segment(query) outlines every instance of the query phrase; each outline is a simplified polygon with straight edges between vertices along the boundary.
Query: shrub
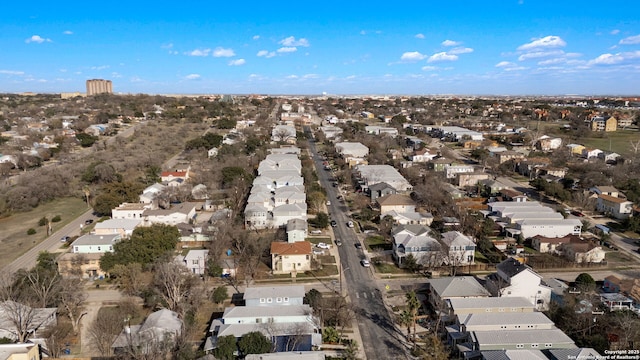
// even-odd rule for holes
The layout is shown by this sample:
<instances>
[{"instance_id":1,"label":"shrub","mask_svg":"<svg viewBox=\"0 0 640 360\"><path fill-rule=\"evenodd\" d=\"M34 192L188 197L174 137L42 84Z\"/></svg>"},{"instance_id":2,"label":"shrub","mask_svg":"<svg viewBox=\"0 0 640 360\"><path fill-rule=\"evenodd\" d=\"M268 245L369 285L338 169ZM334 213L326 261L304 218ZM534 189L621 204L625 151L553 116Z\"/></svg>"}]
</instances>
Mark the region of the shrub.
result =
<instances>
[{"instance_id":1,"label":"shrub","mask_svg":"<svg viewBox=\"0 0 640 360\"><path fill-rule=\"evenodd\" d=\"M36 230L34 228L30 228L27 230L27 234L29 235L33 235L36 234Z\"/></svg>"},{"instance_id":2,"label":"shrub","mask_svg":"<svg viewBox=\"0 0 640 360\"><path fill-rule=\"evenodd\" d=\"M45 217L42 217L38 222L38 226L43 226L47 225L48 221L49 220Z\"/></svg>"},{"instance_id":3,"label":"shrub","mask_svg":"<svg viewBox=\"0 0 640 360\"><path fill-rule=\"evenodd\" d=\"M57 215L50 220L55 223L56 222L60 222L61 220L61 216L59 215Z\"/></svg>"}]
</instances>

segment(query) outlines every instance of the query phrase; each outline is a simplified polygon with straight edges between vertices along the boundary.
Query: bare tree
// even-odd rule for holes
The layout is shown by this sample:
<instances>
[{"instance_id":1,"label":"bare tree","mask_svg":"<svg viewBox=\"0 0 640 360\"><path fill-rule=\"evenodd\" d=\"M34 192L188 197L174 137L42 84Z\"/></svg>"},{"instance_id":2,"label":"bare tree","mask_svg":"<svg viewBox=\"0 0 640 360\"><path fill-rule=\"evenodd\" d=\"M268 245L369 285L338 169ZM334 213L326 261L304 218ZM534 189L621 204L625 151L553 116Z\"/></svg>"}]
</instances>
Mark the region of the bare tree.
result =
<instances>
[{"instance_id":1,"label":"bare tree","mask_svg":"<svg viewBox=\"0 0 640 360\"><path fill-rule=\"evenodd\" d=\"M92 345L104 356L111 356L113 353L111 346L116 338L121 332L123 329L124 324L123 322L127 314L123 314L115 308L102 308L98 313L96 318L89 327L88 332Z\"/></svg>"},{"instance_id":2,"label":"bare tree","mask_svg":"<svg viewBox=\"0 0 640 360\"><path fill-rule=\"evenodd\" d=\"M38 300L37 304L41 307L45 307L53 303L53 301L59 292L59 287L61 279L57 272L51 272L37 269L33 269L24 275L23 281L28 285L28 288Z\"/></svg>"},{"instance_id":3,"label":"bare tree","mask_svg":"<svg viewBox=\"0 0 640 360\"><path fill-rule=\"evenodd\" d=\"M145 278L142 268L142 265L138 263L134 263L126 265L116 264L110 272L110 273L115 276L123 292L127 295L136 296L140 295L143 289L148 281L144 282Z\"/></svg>"},{"instance_id":4,"label":"bare tree","mask_svg":"<svg viewBox=\"0 0 640 360\"><path fill-rule=\"evenodd\" d=\"M640 150L640 140L635 141L630 140L630 147L634 154L638 154L638 153Z\"/></svg>"},{"instance_id":5,"label":"bare tree","mask_svg":"<svg viewBox=\"0 0 640 360\"><path fill-rule=\"evenodd\" d=\"M21 289L14 277L6 274L0 280L0 308L4 321L0 322L2 329L12 334L19 343L24 343L38 325L37 313L36 309L32 307L31 298L26 292Z\"/></svg>"},{"instance_id":6,"label":"bare tree","mask_svg":"<svg viewBox=\"0 0 640 360\"><path fill-rule=\"evenodd\" d=\"M57 358L62 355L62 351L65 347L69 340L69 336L72 330L72 326L68 323L64 322L59 322L57 325L52 327L45 332L44 336L47 349L49 356L53 358Z\"/></svg>"},{"instance_id":7,"label":"bare tree","mask_svg":"<svg viewBox=\"0 0 640 360\"><path fill-rule=\"evenodd\" d=\"M59 303L59 307L62 313L64 313L69 319L73 328L74 334L78 334L79 326L80 321L85 314L84 309L84 302L86 301L87 295L84 289L82 280L78 278L68 278L62 280L60 284Z\"/></svg>"},{"instance_id":8,"label":"bare tree","mask_svg":"<svg viewBox=\"0 0 640 360\"><path fill-rule=\"evenodd\" d=\"M154 276L153 285L156 292L165 303L166 307L170 310L184 314L184 306L196 284L196 277L192 274L183 266L167 259L164 259L154 265Z\"/></svg>"}]
</instances>

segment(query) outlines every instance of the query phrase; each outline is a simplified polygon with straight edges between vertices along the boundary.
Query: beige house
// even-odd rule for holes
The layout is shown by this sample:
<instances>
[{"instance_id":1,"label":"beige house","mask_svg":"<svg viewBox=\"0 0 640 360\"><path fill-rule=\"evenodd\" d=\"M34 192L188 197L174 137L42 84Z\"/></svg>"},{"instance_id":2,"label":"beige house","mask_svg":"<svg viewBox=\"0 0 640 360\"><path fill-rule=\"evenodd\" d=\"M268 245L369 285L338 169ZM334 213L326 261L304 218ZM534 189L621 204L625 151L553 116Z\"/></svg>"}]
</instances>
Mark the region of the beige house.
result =
<instances>
[{"instance_id":1,"label":"beige house","mask_svg":"<svg viewBox=\"0 0 640 360\"><path fill-rule=\"evenodd\" d=\"M101 270L100 265L100 258L104 254L100 253L80 254L82 253L66 253L57 258L58 270L61 276L66 277L75 277L79 276L86 279L105 277L106 273Z\"/></svg>"},{"instance_id":2,"label":"beige house","mask_svg":"<svg viewBox=\"0 0 640 360\"><path fill-rule=\"evenodd\" d=\"M558 252L560 247L564 244L568 244L573 241L580 242L579 236L575 235L569 235L562 237L546 237L538 235L531 238L532 246L536 251L542 253L554 253Z\"/></svg>"},{"instance_id":3,"label":"beige house","mask_svg":"<svg viewBox=\"0 0 640 360\"><path fill-rule=\"evenodd\" d=\"M273 274L290 274L294 275L298 272L311 271L312 249L311 243L307 241L302 241L300 242L289 243L281 242L273 242L271 245L272 267Z\"/></svg>"},{"instance_id":4,"label":"beige house","mask_svg":"<svg viewBox=\"0 0 640 360\"><path fill-rule=\"evenodd\" d=\"M394 211L400 213L415 212L416 204L409 196L396 194L392 194L376 199L380 207L381 215Z\"/></svg>"},{"instance_id":5,"label":"beige house","mask_svg":"<svg viewBox=\"0 0 640 360\"><path fill-rule=\"evenodd\" d=\"M563 254L567 259L576 263L599 263L605 260L605 253L600 246L598 246L590 242L585 241L581 243L573 243L563 244L560 248Z\"/></svg>"},{"instance_id":6,"label":"beige house","mask_svg":"<svg viewBox=\"0 0 640 360\"><path fill-rule=\"evenodd\" d=\"M42 359L40 352L40 345L33 343L20 343L16 344L4 344L0 345L0 360L38 360Z\"/></svg>"}]
</instances>

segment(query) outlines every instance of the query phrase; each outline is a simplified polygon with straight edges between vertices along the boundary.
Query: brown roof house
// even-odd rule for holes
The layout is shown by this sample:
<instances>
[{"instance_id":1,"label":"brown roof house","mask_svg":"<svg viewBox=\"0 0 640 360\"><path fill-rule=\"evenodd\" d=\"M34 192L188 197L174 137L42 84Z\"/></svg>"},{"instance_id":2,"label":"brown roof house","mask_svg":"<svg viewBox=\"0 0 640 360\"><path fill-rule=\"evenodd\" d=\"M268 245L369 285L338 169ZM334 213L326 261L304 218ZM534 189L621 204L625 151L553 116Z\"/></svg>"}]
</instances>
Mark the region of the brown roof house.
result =
<instances>
[{"instance_id":1,"label":"brown roof house","mask_svg":"<svg viewBox=\"0 0 640 360\"><path fill-rule=\"evenodd\" d=\"M579 242L572 242L563 244L558 248L565 258L576 263L599 263L605 260L605 253L600 246L595 245L594 243L587 241L583 241Z\"/></svg>"},{"instance_id":2,"label":"brown roof house","mask_svg":"<svg viewBox=\"0 0 640 360\"><path fill-rule=\"evenodd\" d=\"M272 266L272 270L273 274L292 274L294 277L296 273L311 270L312 250L311 242L305 241L301 241L299 242L290 243L280 242L272 242L271 246Z\"/></svg>"}]
</instances>

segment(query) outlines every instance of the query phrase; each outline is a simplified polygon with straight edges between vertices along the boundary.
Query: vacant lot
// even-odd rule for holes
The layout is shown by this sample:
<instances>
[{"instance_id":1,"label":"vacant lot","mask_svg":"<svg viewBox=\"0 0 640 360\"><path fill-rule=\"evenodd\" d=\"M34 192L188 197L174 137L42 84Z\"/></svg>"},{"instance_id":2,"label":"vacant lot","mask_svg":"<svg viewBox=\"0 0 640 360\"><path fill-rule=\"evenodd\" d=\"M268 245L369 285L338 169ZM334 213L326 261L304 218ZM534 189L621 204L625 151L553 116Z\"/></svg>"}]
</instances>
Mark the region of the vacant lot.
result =
<instances>
[{"instance_id":1,"label":"vacant lot","mask_svg":"<svg viewBox=\"0 0 640 360\"><path fill-rule=\"evenodd\" d=\"M625 156L631 155L633 152L630 143L631 141L636 142L640 141L640 132L636 131L626 130L624 131L620 131L605 133L599 133L604 136L600 137L595 136L582 138L581 143L585 146L591 148L596 148L605 151L612 151Z\"/></svg>"},{"instance_id":2,"label":"vacant lot","mask_svg":"<svg viewBox=\"0 0 640 360\"><path fill-rule=\"evenodd\" d=\"M87 205L83 200L76 198L65 198L44 204L29 212L21 213L17 213L9 217L0 219L0 242L3 250L0 254L0 268L2 268L10 263L32 247L46 238L46 228L43 226L38 226L38 222L42 217L46 217L50 219L58 215L61 217L61 222L52 223L53 232L56 231L83 213L87 210ZM36 229L36 234L28 236L27 231L31 228Z\"/></svg>"}]
</instances>

